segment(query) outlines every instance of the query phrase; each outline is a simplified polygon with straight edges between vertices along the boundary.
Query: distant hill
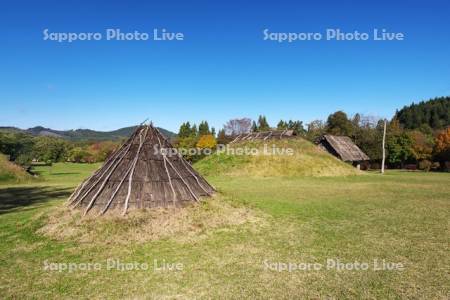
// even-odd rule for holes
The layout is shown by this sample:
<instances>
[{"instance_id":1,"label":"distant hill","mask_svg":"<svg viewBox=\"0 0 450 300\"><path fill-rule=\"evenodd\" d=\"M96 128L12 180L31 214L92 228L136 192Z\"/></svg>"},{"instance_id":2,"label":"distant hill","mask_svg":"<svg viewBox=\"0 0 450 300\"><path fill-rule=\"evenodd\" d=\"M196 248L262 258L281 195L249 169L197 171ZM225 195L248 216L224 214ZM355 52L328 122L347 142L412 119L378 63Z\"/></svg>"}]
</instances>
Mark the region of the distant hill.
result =
<instances>
[{"instance_id":1,"label":"distant hill","mask_svg":"<svg viewBox=\"0 0 450 300\"><path fill-rule=\"evenodd\" d=\"M18 133L20 132L29 134L35 136L52 136L61 138L66 139L72 141L93 141L116 140L128 137L130 136L136 127L136 126L125 127L112 131L98 131L87 129L65 130L67 131L56 130L39 126L27 129L22 129L14 127L0 127L0 132L11 132ZM176 134L172 132L162 128L158 128L162 134L169 138L172 138L176 136Z\"/></svg>"},{"instance_id":2,"label":"distant hill","mask_svg":"<svg viewBox=\"0 0 450 300\"><path fill-rule=\"evenodd\" d=\"M446 97L442 97L433 99L427 101L423 101L417 104L414 103L408 106L403 107L401 110L396 112L395 118L407 129L416 129L427 125L433 129L439 129L444 128L450 125L450 96Z\"/></svg>"}]
</instances>

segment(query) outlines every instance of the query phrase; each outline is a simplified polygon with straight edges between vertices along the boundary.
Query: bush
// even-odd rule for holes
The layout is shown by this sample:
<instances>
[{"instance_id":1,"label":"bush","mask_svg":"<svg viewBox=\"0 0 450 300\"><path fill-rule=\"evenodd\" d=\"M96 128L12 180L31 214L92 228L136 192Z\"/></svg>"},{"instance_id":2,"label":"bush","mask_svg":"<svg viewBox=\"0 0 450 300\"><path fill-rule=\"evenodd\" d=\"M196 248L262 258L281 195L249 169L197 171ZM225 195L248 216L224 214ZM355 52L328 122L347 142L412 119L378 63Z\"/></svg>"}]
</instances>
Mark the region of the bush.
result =
<instances>
[{"instance_id":1,"label":"bush","mask_svg":"<svg viewBox=\"0 0 450 300\"><path fill-rule=\"evenodd\" d=\"M436 171L440 169L440 163L438 162L433 162L431 166L431 170Z\"/></svg>"},{"instance_id":2,"label":"bush","mask_svg":"<svg viewBox=\"0 0 450 300\"><path fill-rule=\"evenodd\" d=\"M85 150L81 147L75 147L69 151L68 161L78 163L86 162L90 161L91 154L87 151Z\"/></svg>"},{"instance_id":3,"label":"bush","mask_svg":"<svg viewBox=\"0 0 450 300\"><path fill-rule=\"evenodd\" d=\"M432 164L432 162L428 160L421 160L419 163L418 168L421 170L423 170L427 172L430 171Z\"/></svg>"}]
</instances>

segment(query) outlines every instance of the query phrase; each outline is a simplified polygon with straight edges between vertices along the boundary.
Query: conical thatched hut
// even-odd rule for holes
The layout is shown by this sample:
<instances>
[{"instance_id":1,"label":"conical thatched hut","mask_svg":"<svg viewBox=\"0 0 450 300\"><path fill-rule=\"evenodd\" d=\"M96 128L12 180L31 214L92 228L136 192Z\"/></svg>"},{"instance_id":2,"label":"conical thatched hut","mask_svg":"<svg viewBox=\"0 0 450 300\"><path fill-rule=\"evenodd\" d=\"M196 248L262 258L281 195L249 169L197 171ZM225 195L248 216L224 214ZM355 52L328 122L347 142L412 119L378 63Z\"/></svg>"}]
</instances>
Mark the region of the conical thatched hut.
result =
<instances>
[{"instance_id":1,"label":"conical thatched hut","mask_svg":"<svg viewBox=\"0 0 450 300\"><path fill-rule=\"evenodd\" d=\"M104 165L78 186L69 199L69 205L74 208L79 207L83 208L86 215L92 208L102 214L111 209L121 209L124 215L129 209L173 206L179 206L192 201L199 201L199 197L211 195L214 191L213 187L193 169L189 163L178 154L168 140L153 125L140 125L129 139L105 161Z\"/></svg>"}]
</instances>

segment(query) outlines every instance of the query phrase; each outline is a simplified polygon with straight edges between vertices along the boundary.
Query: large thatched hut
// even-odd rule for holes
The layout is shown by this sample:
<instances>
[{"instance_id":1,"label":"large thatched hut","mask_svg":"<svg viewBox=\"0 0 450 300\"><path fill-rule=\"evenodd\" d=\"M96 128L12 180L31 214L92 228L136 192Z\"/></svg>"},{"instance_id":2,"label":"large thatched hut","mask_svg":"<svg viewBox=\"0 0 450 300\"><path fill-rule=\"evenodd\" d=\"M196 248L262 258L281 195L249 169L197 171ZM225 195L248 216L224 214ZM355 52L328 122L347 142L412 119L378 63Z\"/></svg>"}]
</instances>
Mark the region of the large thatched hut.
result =
<instances>
[{"instance_id":1,"label":"large thatched hut","mask_svg":"<svg viewBox=\"0 0 450 300\"><path fill-rule=\"evenodd\" d=\"M346 162L351 162L355 166L359 167L361 163L370 160L370 158L355 144L352 141L348 136L324 135L317 140L318 146L327 151L333 155Z\"/></svg>"},{"instance_id":2,"label":"large thatched hut","mask_svg":"<svg viewBox=\"0 0 450 300\"><path fill-rule=\"evenodd\" d=\"M69 199L69 205L74 208L80 207L84 209L84 215L94 208L100 215L111 209L121 209L124 215L128 209L174 206L181 206L186 203L199 201L199 197L211 195L214 191L213 187L191 167L173 147L169 141L161 134L157 128L151 125L140 125L127 141L108 158L104 165L77 187Z\"/></svg>"}]
</instances>

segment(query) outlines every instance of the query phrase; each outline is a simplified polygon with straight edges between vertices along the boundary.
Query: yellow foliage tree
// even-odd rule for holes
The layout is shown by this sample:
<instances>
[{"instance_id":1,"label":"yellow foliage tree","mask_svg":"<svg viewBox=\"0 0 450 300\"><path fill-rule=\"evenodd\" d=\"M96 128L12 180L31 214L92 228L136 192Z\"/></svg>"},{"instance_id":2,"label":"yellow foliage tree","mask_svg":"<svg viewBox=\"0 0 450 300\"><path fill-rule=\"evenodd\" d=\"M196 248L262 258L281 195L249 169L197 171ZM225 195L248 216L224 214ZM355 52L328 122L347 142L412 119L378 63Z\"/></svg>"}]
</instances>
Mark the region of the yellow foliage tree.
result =
<instances>
[{"instance_id":1,"label":"yellow foliage tree","mask_svg":"<svg viewBox=\"0 0 450 300\"><path fill-rule=\"evenodd\" d=\"M214 136L210 134L205 135L201 136L196 145L198 147L196 148L204 149L208 148L209 149L213 149L217 144L217 142Z\"/></svg>"},{"instance_id":2,"label":"yellow foliage tree","mask_svg":"<svg viewBox=\"0 0 450 300\"><path fill-rule=\"evenodd\" d=\"M444 156L448 159L449 159L450 147L450 127L448 127L448 128L440 132L437 136L435 142L435 151L438 155L443 156Z\"/></svg>"}]
</instances>

